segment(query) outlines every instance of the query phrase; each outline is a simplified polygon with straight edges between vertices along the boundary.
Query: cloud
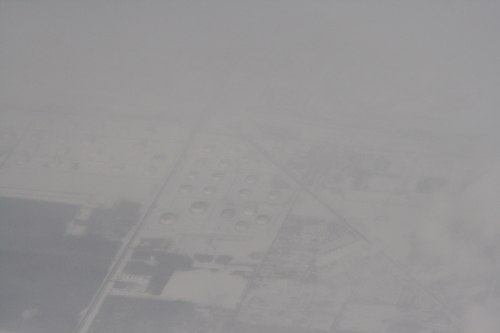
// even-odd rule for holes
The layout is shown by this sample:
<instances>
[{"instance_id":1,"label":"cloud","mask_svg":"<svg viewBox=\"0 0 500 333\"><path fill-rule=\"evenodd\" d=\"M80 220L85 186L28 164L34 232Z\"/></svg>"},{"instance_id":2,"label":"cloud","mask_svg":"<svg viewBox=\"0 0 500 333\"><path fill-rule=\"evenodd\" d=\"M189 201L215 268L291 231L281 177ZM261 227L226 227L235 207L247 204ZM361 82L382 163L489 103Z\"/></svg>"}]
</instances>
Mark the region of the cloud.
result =
<instances>
[{"instance_id":1,"label":"cloud","mask_svg":"<svg viewBox=\"0 0 500 333\"><path fill-rule=\"evenodd\" d=\"M482 162L483 166L480 174L460 191L456 192L448 189L434 193L433 200L423 220L418 233L423 256L428 259L435 259L447 265L452 265L463 274L472 274L496 271L499 267L500 239L500 162L496 161Z\"/></svg>"},{"instance_id":2,"label":"cloud","mask_svg":"<svg viewBox=\"0 0 500 333\"><path fill-rule=\"evenodd\" d=\"M500 322L496 315L489 309L482 305L478 304L474 304L474 305L470 307L466 313L465 318L465 333L495 333L499 332Z\"/></svg>"},{"instance_id":3,"label":"cloud","mask_svg":"<svg viewBox=\"0 0 500 333\"><path fill-rule=\"evenodd\" d=\"M419 228L418 235L421 263L430 263L443 268L453 275L455 279L471 282L486 283L493 283L499 279L500 274L500 161L482 159L478 174L465 186L459 192L449 189L434 193L433 200ZM497 300L490 295L480 303L474 303L464 307L463 316L465 325L464 331L468 333L487 333L500 332L500 308L494 305Z\"/></svg>"}]
</instances>

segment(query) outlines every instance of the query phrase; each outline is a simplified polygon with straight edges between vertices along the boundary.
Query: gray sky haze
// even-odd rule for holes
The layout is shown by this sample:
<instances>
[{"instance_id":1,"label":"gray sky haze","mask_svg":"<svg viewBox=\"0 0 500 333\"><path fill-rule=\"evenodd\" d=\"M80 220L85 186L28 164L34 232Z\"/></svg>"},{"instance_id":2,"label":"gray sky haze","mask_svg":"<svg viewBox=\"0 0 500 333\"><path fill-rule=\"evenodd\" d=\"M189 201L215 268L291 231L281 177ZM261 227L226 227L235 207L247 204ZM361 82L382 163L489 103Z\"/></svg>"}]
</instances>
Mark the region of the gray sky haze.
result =
<instances>
[{"instance_id":1,"label":"gray sky haze","mask_svg":"<svg viewBox=\"0 0 500 333\"><path fill-rule=\"evenodd\" d=\"M500 332L500 121L500 1L33 1L0 0L0 159L0 332L33 333L62 332L76 326L74 333L111 333L114 315L124 317L121 333L143 327L189 327L209 323L235 333L240 326L252 331L251 312L268 307L280 314L280 296L310 290L293 296L319 306L314 312L293 313L286 319L256 315L283 326L307 324L307 332L383 332L444 333L458 321L463 333ZM316 286L288 289L286 279L265 264L286 260L278 256L300 243L309 268L315 267ZM394 320L389 328L358 330L358 315L383 324ZM389 297L402 284L397 307L373 306L372 301ZM179 325L171 307L180 305L194 320ZM16 269L41 275L32 281L16 280ZM123 315L132 309L145 309L161 299L164 304L154 310ZM203 240L185 241L190 234L215 236L206 245ZM317 238L330 237L322 248L308 238L321 228ZM278 276L268 285L255 283L268 274ZM63 300L74 291L77 296L67 309ZM47 298L57 305L45 309L38 304ZM295 282L308 284L311 276L296 278ZM144 283L131 291L122 286ZM171 304L172 299L190 302ZM336 271L345 264L345 273Z\"/></svg>"}]
</instances>

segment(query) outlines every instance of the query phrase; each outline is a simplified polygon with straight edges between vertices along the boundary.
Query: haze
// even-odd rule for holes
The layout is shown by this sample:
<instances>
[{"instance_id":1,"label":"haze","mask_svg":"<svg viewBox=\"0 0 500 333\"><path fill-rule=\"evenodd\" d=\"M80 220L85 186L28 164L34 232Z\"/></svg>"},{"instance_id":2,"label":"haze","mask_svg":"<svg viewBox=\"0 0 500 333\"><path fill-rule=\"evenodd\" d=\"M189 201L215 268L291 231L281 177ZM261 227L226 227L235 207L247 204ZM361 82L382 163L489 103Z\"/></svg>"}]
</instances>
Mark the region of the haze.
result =
<instances>
[{"instance_id":1,"label":"haze","mask_svg":"<svg viewBox=\"0 0 500 333\"><path fill-rule=\"evenodd\" d=\"M170 331L248 332L252 330L288 332L444 332L487 333L500 331L500 208L500 2L487 1L13 1L0 1L0 225L0 272L0 305L0 332L124 332L128 329L154 333L167 326ZM298 267L294 277L281 277L270 264L284 259L276 254L303 244L290 235L297 230L313 230L335 230L342 244L321 246L302 255L315 279L313 284ZM404 280L397 306L369 294ZM48 281L71 277L80 282L59 289ZM114 324L124 312L142 324ZM139 312L119 297L144 301ZM411 285L416 290L410 305L402 301ZM351 277L366 274L371 282L348 282ZM283 296L296 292L295 297L309 300L302 310L296 299ZM204 197L223 189L228 192L212 200ZM327 299L343 299L327 310ZM285 279L301 286L287 290ZM169 240L154 246L153 236ZM116 282L137 275L140 281ZM376 257L373 271L365 263ZM196 234L208 239L187 241ZM275 314L255 314L259 308ZM374 322L365 328L356 321ZM94 269L87 277L85 264ZM124 287L132 282L144 287Z\"/></svg>"}]
</instances>

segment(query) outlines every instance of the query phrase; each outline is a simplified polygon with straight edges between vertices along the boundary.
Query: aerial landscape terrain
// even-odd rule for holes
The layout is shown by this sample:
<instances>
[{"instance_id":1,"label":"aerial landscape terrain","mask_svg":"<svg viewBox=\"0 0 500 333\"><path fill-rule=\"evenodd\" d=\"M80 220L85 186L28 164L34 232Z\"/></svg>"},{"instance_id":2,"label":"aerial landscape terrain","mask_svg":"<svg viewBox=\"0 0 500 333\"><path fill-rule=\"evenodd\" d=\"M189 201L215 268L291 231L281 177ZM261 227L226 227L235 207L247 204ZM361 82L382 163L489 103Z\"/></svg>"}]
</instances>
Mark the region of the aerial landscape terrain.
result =
<instances>
[{"instance_id":1,"label":"aerial landscape terrain","mask_svg":"<svg viewBox=\"0 0 500 333\"><path fill-rule=\"evenodd\" d=\"M71 3L52 1L44 3L5 1L0 4L0 172L0 333L153 333L176 332L249 333L492 333L500 331L500 80L496 36L500 28L500 6L493 2L282 2L107 2Z\"/></svg>"}]
</instances>

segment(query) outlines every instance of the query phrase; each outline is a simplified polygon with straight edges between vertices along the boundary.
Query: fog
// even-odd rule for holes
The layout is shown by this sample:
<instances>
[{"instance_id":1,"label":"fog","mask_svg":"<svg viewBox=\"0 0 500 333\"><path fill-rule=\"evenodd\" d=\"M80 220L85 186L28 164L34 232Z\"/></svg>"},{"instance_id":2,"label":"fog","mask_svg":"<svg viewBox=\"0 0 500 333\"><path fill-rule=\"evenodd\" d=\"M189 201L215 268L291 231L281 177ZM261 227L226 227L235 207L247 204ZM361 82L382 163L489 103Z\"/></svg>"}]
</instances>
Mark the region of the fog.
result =
<instances>
[{"instance_id":1,"label":"fog","mask_svg":"<svg viewBox=\"0 0 500 333\"><path fill-rule=\"evenodd\" d=\"M500 3L496 1L120 1L4 1L0 5L0 272L0 332L69 332L195 332L201 327L210 332L465 332L500 332L500 82ZM302 251L295 263L291 249Z\"/></svg>"},{"instance_id":2,"label":"fog","mask_svg":"<svg viewBox=\"0 0 500 333\"><path fill-rule=\"evenodd\" d=\"M297 112L337 113L358 111L363 117L384 114L420 118L420 109L405 108L405 104L427 99L431 107L425 111L445 113L462 126L477 126L491 123L497 103L498 70L497 61L500 52L497 40L499 5L495 2L470 2L454 1L409 3L396 1L369 2L251 2L211 2L186 4L179 2L127 2L47 3L3 1L1 22L2 58L2 102L5 106L31 109L94 110L101 112L162 112L170 107L217 108L233 112L267 106L271 95L278 94L284 108L295 108ZM293 96L299 103L287 102Z\"/></svg>"}]
</instances>

